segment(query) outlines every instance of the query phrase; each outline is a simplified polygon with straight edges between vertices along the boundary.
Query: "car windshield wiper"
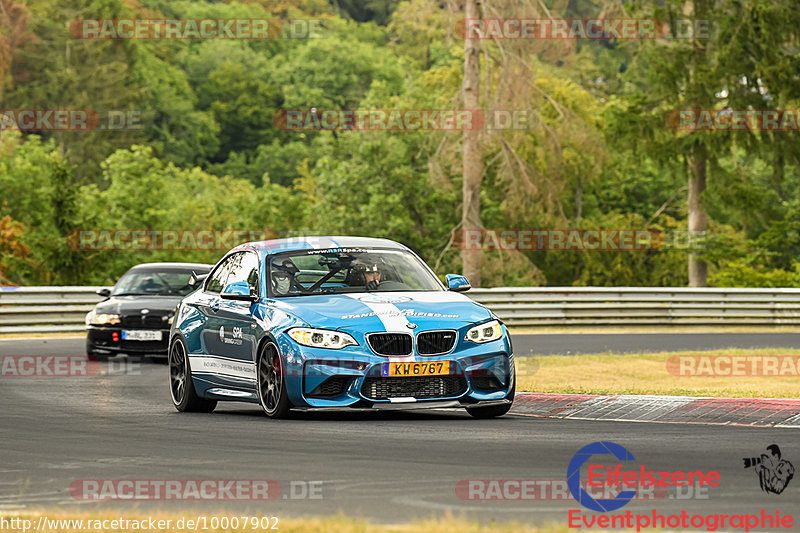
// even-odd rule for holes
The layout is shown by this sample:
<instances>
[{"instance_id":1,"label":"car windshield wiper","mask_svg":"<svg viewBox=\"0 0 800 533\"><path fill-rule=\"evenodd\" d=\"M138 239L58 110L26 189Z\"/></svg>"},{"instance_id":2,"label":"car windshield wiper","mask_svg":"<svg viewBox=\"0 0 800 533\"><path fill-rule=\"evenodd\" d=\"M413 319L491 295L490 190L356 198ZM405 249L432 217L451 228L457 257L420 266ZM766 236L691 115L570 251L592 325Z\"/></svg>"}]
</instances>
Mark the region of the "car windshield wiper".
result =
<instances>
[{"instance_id":1,"label":"car windshield wiper","mask_svg":"<svg viewBox=\"0 0 800 533\"><path fill-rule=\"evenodd\" d=\"M144 293L134 293L128 292L130 293L112 293L111 296L147 296L152 294Z\"/></svg>"}]
</instances>

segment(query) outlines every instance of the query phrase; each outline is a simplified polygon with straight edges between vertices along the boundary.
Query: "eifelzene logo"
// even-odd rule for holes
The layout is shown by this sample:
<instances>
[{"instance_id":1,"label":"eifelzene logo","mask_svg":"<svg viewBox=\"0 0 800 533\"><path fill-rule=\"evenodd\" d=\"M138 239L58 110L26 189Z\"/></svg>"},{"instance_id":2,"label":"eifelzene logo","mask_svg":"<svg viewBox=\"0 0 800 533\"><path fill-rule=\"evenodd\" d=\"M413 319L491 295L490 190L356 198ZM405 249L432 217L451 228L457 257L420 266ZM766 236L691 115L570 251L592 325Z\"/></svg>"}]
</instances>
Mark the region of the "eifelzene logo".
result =
<instances>
[{"instance_id":1,"label":"eifelzene logo","mask_svg":"<svg viewBox=\"0 0 800 533\"><path fill-rule=\"evenodd\" d=\"M608 441L598 441L585 446L575 454L568 465L567 476L567 484L572 497L580 504L588 509L602 513L618 510L636 497L638 487L660 487L697 485L701 486L719 486L721 477L717 471L656 471L648 469L644 464L639 464L637 469L627 470L625 464L630 465L635 459L632 453L619 444ZM588 486L620 486L629 490L623 490L611 498L595 498L582 486L581 467L588 464ZM614 457L618 462L614 467L589 463L596 461L593 456L607 456Z\"/></svg>"}]
</instances>

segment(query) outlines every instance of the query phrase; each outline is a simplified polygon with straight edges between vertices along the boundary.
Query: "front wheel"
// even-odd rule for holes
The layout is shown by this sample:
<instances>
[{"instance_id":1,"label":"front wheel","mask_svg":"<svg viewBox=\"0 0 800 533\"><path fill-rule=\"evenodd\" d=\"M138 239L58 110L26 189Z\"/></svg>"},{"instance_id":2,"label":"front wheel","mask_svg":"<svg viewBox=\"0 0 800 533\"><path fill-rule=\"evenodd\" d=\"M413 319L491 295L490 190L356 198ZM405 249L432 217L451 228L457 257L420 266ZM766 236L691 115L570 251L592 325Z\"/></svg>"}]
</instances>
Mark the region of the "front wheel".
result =
<instances>
[{"instance_id":1,"label":"front wheel","mask_svg":"<svg viewBox=\"0 0 800 533\"><path fill-rule=\"evenodd\" d=\"M212 412L217 405L217 401L200 398L197 394L194 387L186 348L182 339L178 337L173 342L170 348L168 360L170 379L170 391L173 403L176 409L181 412Z\"/></svg>"},{"instance_id":2,"label":"front wheel","mask_svg":"<svg viewBox=\"0 0 800 533\"><path fill-rule=\"evenodd\" d=\"M257 371L258 396L264 412L271 418L284 418L288 416L292 405L288 398L284 369L280 354L276 345L271 342L266 342L259 352Z\"/></svg>"},{"instance_id":3,"label":"front wheel","mask_svg":"<svg viewBox=\"0 0 800 533\"><path fill-rule=\"evenodd\" d=\"M504 415L511 409L515 394L515 384L514 382L505 399L510 401L509 403L484 407L475 407L466 409L469 414L474 417L480 419L486 419L499 417Z\"/></svg>"}]
</instances>

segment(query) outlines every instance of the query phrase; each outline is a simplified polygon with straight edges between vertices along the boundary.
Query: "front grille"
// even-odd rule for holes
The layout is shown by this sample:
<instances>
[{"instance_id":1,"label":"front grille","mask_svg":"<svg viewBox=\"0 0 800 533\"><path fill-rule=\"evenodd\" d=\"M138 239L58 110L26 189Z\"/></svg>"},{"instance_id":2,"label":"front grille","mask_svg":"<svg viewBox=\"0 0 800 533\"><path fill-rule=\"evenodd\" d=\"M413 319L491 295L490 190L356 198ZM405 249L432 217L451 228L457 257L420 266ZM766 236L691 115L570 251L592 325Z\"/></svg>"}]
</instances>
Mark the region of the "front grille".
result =
<instances>
[{"instance_id":1,"label":"front grille","mask_svg":"<svg viewBox=\"0 0 800 533\"><path fill-rule=\"evenodd\" d=\"M344 393L349 377L336 376L329 378L315 388L309 395L309 397L333 397L338 396Z\"/></svg>"},{"instance_id":2,"label":"front grille","mask_svg":"<svg viewBox=\"0 0 800 533\"><path fill-rule=\"evenodd\" d=\"M137 314L133 314L129 315L125 315L121 317L121 326L128 328L152 328L159 329L167 327L167 321L163 320L162 316L149 314L145 315Z\"/></svg>"},{"instance_id":3,"label":"front grille","mask_svg":"<svg viewBox=\"0 0 800 533\"><path fill-rule=\"evenodd\" d=\"M504 387L500 382L495 376L491 375L492 376L476 376L471 378L472 384L475 389L487 391L493 391L502 390Z\"/></svg>"},{"instance_id":4,"label":"front grille","mask_svg":"<svg viewBox=\"0 0 800 533\"><path fill-rule=\"evenodd\" d=\"M412 351L412 338L410 334L402 333L375 333L366 335L368 342L372 350L377 354L387 356L392 356L409 355Z\"/></svg>"},{"instance_id":5,"label":"front grille","mask_svg":"<svg viewBox=\"0 0 800 533\"><path fill-rule=\"evenodd\" d=\"M121 352L125 352L129 350L132 352L158 352L166 354L168 349L168 344L167 335L165 334L161 341L121 341L117 343L108 343L113 347L117 347Z\"/></svg>"},{"instance_id":6,"label":"front grille","mask_svg":"<svg viewBox=\"0 0 800 533\"><path fill-rule=\"evenodd\" d=\"M417 337L417 350L420 355L430 355L443 354L449 352L454 346L456 339L456 331L446 330L448 331L432 331L419 333Z\"/></svg>"},{"instance_id":7,"label":"front grille","mask_svg":"<svg viewBox=\"0 0 800 533\"><path fill-rule=\"evenodd\" d=\"M466 379L462 376L425 376L423 377L384 378L366 378L362 387L362 393L365 397L376 400L383 400L402 397L412 397L418 399L458 397L466 391Z\"/></svg>"}]
</instances>

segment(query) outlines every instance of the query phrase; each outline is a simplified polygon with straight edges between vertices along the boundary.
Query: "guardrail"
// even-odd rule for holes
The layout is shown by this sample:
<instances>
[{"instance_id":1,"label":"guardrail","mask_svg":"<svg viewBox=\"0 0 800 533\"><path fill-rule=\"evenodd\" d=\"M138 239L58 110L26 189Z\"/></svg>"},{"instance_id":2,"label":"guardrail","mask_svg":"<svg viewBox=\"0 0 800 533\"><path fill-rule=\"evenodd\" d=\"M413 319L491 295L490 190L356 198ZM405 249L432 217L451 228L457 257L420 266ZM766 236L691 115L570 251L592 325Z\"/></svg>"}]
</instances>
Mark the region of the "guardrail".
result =
<instances>
[{"instance_id":1,"label":"guardrail","mask_svg":"<svg viewBox=\"0 0 800 533\"><path fill-rule=\"evenodd\" d=\"M476 301L488 306L510 326L551 327L595 326L600 327L627 326L800 326L800 289L683 288L591 287L505 287L486 289L473 289L466 294ZM102 287L73 287L0 287L0 333L80 332L84 330L84 315L102 298L94 292Z\"/></svg>"},{"instance_id":2,"label":"guardrail","mask_svg":"<svg viewBox=\"0 0 800 533\"><path fill-rule=\"evenodd\" d=\"M800 289L698 288L594 287L538 287L532 288L508 287L507 288L473 289L467 293L472 299L488 306L510 326L598 326L602 327L627 326L781 326L800 324Z\"/></svg>"},{"instance_id":3,"label":"guardrail","mask_svg":"<svg viewBox=\"0 0 800 533\"><path fill-rule=\"evenodd\" d=\"M60 332L80 332L85 331L84 321L86 313L98 302L104 299L94 291L104 287L64 286L41 286L39 287L0 287L0 333L37 333Z\"/></svg>"}]
</instances>

